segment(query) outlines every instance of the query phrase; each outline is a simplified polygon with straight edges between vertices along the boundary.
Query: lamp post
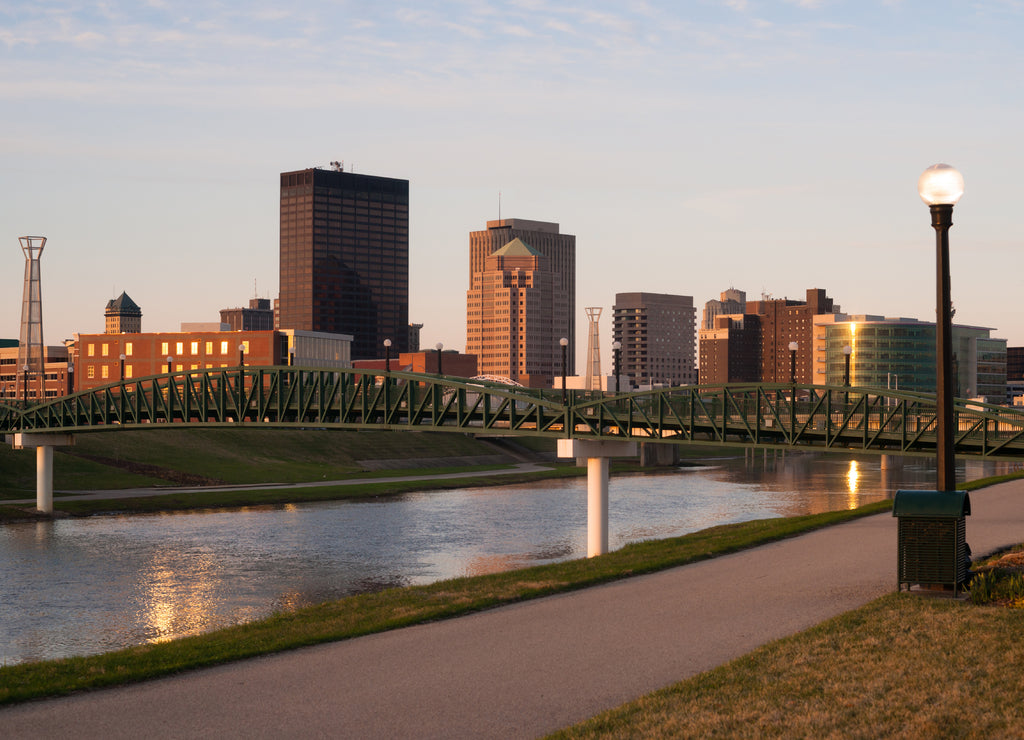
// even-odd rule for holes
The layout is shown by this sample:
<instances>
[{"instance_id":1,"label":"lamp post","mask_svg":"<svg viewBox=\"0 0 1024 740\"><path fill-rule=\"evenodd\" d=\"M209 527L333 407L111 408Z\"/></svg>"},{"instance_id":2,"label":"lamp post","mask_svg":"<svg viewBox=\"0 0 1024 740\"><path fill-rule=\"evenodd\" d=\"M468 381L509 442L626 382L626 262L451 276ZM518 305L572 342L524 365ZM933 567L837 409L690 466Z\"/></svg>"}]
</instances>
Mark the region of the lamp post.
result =
<instances>
[{"instance_id":1,"label":"lamp post","mask_svg":"<svg viewBox=\"0 0 1024 740\"><path fill-rule=\"evenodd\" d=\"M794 341L791 341L788 346L790 352L791 362L791 376L790 378L791 384L795 385L796 381L795 372L796 374L796 356L798 348L798 342Z\"/></svg>"},{"instance_id":2,"label":"lamp post","mask_svg":"<svg viewBox=\"0 0 1024 740\"><path fill-rule=\"evenodd\" d=\"M918 180L919 196L929 206L936 237L937 274L936 344L936 367L937 389L936 403L937 425L937 490L942 491L955 491L956 487L953 441L953 378L949 248L948 233L952 223L952 210L965 191L963 176L954 168L945 164L936 164L925 170Z\"/></svg>"},{"instance_id":3,"label":"lamp post","mask_svg":"<svg viewBox=\"0 0 1024 740\"><path fill-rule=\"evenodd\" d=\"M850 373L851 356L853 349L851 345L845 345L842 350L845 357L844 386L849 388L851 384Z\"/></svg>"},{"instance_id":4,"label":"lamp post","mask_svg":"<svg viewBox=\"0 0 1024 740\"><path fill-rule=\"evenodd\" d=\"M125 378L125 367L126 355L122 352L119 357L120 367L120 380L123 382Z\"/></svg>"},{"instance_id":5,"label":"lamp post","mask_svg":"<svg viewBox=\"0 0 1024 740\"><path fill-rule=\"evenodd\" d=\"M615 393L619 392L620 361L621 355L621 342L617 340L612 343L613 355L613 371L615 383Z\"/></svg>"},{"instance_id":6,"label":"lamp post","mask_svg":"<svg viewBox=\"0 0 1024 740\"><path fill-rule=\"evenodd\" d=\"M294 365L295 351L295 347L288 348L288 366L290 367Z\"/></svg>"},{"instance_id":7,"label":"lamp post","mask_svg":"<svg viewBox=\"0 0 1024 740\"><path fill-rule=\"evenodd\" d=\"M443 375L442 368L442 357L443 343L438 341L435 347L437 354L437 372L438 376Z\"/></svg>"},{"instance_id":8,"label":"lamp post","mask_svg":"<svg viewBox=\"0 0 1024 740\"><path fill-rule=\"evenodd\" d=\"M172 371L173 356L168 355L166 358L167 364L167 373L171 375Z\"/></svg>"},{"instance_id":9,"label":"lamp post","mask_svg":"<svg viewBox=\"0 0 1024 740\"><path fill-rule=\"evenodd\" d=\"M69 360L67 369L68 387L67 393L70 394L74 393L74 364L72 360Z\"/></svg>"},{"instance_id":10,"label":"lamp post","mask_svg":"<svg viewBox=\"0 0 1024 740\"><path fill-rule=\"evenodd\" d=\"M385 349L385 355L386 353L385 362L385 369L386 373L390 373L390 349L392 345L392 342L390 338L386 338L383 342Z\"/></svg>"},{"instance_id":11,"label":"lamp post","mask_svg":"<svg viewBox=\"0 0 1024 740\"><path fill-rule=\"evenodd\" d=\"M240 367L244 365L245 345L243 342L238 345L239 355L239 365Z\"/></svg>"},{"instance_id":12,"label":"lamp post","mask_svg":"<svg viewBox=\"0 0 1024 740\"><path fill-rule=\"evenodd\" d=\"M559 339L561 350L562 399L563 406L567 405L566 373L567 369L567 352L568 340L565 336Z\"/></svg>"}]
</instances>

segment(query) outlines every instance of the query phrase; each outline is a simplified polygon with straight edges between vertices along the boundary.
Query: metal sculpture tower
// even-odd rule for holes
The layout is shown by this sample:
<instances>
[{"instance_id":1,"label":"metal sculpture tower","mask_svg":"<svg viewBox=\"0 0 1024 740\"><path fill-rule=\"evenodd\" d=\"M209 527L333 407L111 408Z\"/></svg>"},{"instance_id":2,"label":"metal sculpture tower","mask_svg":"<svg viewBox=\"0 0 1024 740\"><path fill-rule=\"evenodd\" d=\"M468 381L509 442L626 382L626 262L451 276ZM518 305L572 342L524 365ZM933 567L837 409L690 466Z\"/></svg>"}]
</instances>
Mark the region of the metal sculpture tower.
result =
<instances>
[{"instance_id":1,"label":"metal sculpture tower","mask_svg":"<svg viewBox=\"0 0 1024 740\"><path fill-rule=\"evenodd\" d=\"M19 239L26 260L16 385L19 398L26 400L30 397L41 400L45 397L44 387L45 383L40 258L46 241L46 237L34 236L24 236ZM29 391L34 387L34 393Z\"/></svg>"},{"instance_id":2,"label":"metal sculpture tower","mask_svg":"<svg viewBox=\"0 0 1024 740\"><path fill-rule=\"evenodd\" d=\"M588 390L602 390L602 384L600 350L599 331L598 321L602 312L602 307L587 307L585 310L590 322L590 327L588 339L587 362L587 373L584 387Z\"/></svg>"}]
</instances>

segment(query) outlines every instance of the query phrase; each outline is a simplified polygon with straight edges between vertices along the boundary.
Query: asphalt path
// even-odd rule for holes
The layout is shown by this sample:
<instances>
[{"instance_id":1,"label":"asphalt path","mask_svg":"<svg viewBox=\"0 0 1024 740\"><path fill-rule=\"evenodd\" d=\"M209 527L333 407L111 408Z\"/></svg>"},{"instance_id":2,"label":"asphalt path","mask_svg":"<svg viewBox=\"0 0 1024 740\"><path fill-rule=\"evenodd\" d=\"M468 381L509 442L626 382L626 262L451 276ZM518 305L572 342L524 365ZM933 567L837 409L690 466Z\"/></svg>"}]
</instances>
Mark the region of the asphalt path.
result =
<instances>
[{"instance_id":1,"label":"asphalt path","mask_svg":"<svg viewBox=\"0 0 1024 740\"><path fill-rule=\"evenodd\" d=\"M8 737L147 738L215 737L219 738L336 737L371 738L530 738L553 731L736 658L769 641L792 634L896 589L896 519L885 513L749 550L654 574L440 622L250 660L132 686L31 703L0 710L1 733ZM1024 541L1024 480L973 492L967 536L976 556Z\"/></svg>"},{"instance_id":2,"label":"asphalt path","mask_svg":"<svg viewBox=\"0 0 1024 740\"><path fill-rule=\"evenodd\" d=\"M452 473L426 474L407 476L389 476L289 483L238 484L175 487L169 486L100 490L55 492L54 501L70 501L118 499L148 497L181 493L193 493L215 491L237 491L291 489L356 485L374 483L457 479L549 471L551 466L527 462L516 464L509 468ZM0 499L0 505L33 505L37 500L33 498L6 500Z\"/></svg>"}]
</instances>

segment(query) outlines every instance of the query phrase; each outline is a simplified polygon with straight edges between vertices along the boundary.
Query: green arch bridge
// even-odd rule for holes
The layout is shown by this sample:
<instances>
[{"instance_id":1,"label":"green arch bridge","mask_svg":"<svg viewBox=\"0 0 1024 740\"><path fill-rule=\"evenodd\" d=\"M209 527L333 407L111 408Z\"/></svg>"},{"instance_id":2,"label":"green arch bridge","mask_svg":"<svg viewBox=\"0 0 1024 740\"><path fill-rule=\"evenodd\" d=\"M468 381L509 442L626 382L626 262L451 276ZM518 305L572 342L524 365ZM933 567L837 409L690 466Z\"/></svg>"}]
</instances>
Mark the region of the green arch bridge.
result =
<instances>
[{"instance_id":1,"label":"green arch bridge","mask_svg":"<svg viewBox=\"0 0 1024 740\"><path fill-rule=\"evenodd\" d=\"M38 436L195 426L223 426L408 430L551 437L564 439L631 440L642 442L809 448L891 454L935 454L935 395L881 389L779 384L736 384L669 388L627 393L569 391L564 405L562 391L526 389L491 382L412 373L288 367L247 367L185 371L127 380L35 404L0 404L0 432ZM1024 458L1024 410L958 399L954 401L955 454L1002 458Z\"/></svg>"}]
</instances>

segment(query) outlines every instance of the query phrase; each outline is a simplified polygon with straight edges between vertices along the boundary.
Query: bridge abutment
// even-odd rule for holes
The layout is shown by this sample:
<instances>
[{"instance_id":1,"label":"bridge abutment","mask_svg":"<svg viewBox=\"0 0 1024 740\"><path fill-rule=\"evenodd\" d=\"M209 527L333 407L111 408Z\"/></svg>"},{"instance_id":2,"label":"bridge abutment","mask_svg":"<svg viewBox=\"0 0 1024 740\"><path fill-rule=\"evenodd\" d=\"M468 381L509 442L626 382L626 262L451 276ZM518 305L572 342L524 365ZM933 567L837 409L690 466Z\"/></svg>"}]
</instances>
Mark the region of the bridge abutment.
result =
<instances>
[{"instance_id":1,"label":"bridge abutment","mask_svg":"<svg viewBox=\"0 0 1024 740\"><path fill-rule=\"evenodd\" d=\"M68 434L15 433L7 436L7 441L11 444L13 449L36 448L36 508L41 512L47 514L53 514L53 447L58 446L74 446L74 435Z\"/></svg>"},{"instance_id":2,"label":"bridge abutment","mask_svg":"<svg viewBox=\"0 0 1024 740\"><path fill-rule=\"evenodd\" d=\"M558 439L558 457L565 458L586 459L588 474L588 539L587 557L594 557L608 552L608 500L609 458L614 457L635 457L638 453L637 442L622 440Z\"/></svg>"}]
</instances>

